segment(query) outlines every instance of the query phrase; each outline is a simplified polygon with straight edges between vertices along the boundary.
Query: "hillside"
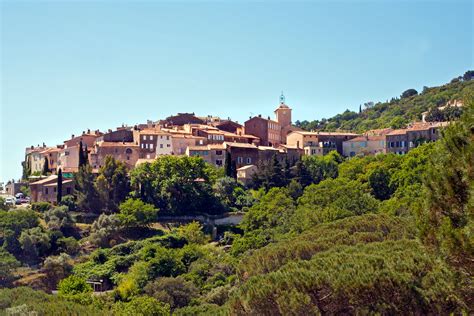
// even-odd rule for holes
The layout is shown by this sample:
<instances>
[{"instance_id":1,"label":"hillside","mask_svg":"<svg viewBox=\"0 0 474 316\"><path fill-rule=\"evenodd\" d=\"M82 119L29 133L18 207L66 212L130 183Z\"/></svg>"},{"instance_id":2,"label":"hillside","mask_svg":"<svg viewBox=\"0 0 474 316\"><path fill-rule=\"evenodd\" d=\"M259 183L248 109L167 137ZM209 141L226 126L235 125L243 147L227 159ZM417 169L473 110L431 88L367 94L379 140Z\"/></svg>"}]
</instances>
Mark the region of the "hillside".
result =
<instances>
[{"instance_id":1,"label":"hillside","mask_svg":"<svg viewBox=\"0 0 474 316\"><path fill-rule=\"evenodd\" d=\"M463 99L466 94L470 93L474 93L474 82L468 70L464 76L453 79L450 83L436 87L425 87L421 93L409 96L413 89L406 90L400 97L393 97L389 102L367 103L361 106L361 113L347 110L341 114L338 114L331 118L311 121L296 121L295 125L306 130L321 130L328 131L343 130L359 132L363 132L367 130L392 127L393 128L400 128L412 121L420 121L422 113L438 106L443 106L449 101Z\"/></svg>"}]
</instances>

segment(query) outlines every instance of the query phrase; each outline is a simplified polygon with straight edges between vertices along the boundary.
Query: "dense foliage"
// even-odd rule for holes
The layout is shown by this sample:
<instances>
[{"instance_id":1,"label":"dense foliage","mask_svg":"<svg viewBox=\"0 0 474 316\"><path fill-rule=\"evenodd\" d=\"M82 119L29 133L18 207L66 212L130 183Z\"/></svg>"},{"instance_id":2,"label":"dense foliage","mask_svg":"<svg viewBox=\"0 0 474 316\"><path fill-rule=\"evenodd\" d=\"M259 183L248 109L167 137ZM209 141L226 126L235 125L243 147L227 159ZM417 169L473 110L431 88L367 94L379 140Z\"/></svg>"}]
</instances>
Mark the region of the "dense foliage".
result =
<instances>
[{"instance_id":1,"label":"dense foliage","mask_svg":"<svg viewBox=\"0 0 474 316\"><path fill-rule=\"evenodd\" d=\"M34 209L0 209L0 287L10 287L25 284L48 291L58 289L58 295L54 296L24 287L0 290L0 315L259 315L380 314L470 314L474 308L472 282L474 251L472 236L474 201L474 105L472 96L466 99L462 118L445 129L441 140L411 149L406 155L384 154L346 159L334 152L322 157L306 157L294 165L274 157L261 166L249 188L228 176L224 176L198 158L182 157L164 157L142 165L127 175L121 165L110 159L98 177L92 176L90 168L85 161L77 178L85 190L69 201L71 206L34 205ZM243 220L237 227L215 226L213 222L179 224L156 223L159 213L174 215L224 212L235 210L243 211ZM404 104L440 93L424 89L423 93L407 90L394 104ZM90 225L73 218L71 211L77 207L81 210L99 214ZM463 90L472 85L472 81L456 81L449 86ZM105 292L92 294L91 281L99 283Z\"/></svg>"},{"instance_id":2,"label":"dense foliage","mask_svg":"<svg viewBox=\"0 0 474 316\"><path fill-rule=\"evenodd\" d=\"M414 93L410 89L404 92L400 98L393 98L389 101L376 103L372 102L366 102L359 112L356 112L348 110L331 118L312 121L296 121L295 125L306 130L313 130L317 129L326 131L343 130L362 132L372 129L385 128L402 128L412 121L421 120L421 114L437 107L444 106L448 101L464 99L467 94L474 92L474 81L471 76L466 76L466 79L456 80L450 83L437 87L425 87L421 93ZM455 112L454 116L459 116Z\"/></svg>"}]
</instances>

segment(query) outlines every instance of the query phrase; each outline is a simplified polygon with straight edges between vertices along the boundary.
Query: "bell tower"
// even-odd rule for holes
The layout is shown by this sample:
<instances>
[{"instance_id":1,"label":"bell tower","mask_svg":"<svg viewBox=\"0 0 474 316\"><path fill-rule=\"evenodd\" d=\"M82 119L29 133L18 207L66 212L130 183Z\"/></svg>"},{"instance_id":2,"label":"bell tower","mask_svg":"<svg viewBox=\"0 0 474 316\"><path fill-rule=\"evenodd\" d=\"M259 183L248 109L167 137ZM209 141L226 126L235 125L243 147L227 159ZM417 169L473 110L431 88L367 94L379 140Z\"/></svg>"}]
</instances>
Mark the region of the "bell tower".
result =
<instances>
[{"instance_id":1,"label":"bell tower","mask_svg":"<svg viewBox=\"0 0 474 316\"><path fill-rule=\"evenodd\" d=\"M291 126L291 108L289 108L289 106L285 104L285 97L282 90L282 92L279 99L279 107L274 111L276 116L276 121L280 124L282 128L289 126Z\"/></svg>"}]
</instances>

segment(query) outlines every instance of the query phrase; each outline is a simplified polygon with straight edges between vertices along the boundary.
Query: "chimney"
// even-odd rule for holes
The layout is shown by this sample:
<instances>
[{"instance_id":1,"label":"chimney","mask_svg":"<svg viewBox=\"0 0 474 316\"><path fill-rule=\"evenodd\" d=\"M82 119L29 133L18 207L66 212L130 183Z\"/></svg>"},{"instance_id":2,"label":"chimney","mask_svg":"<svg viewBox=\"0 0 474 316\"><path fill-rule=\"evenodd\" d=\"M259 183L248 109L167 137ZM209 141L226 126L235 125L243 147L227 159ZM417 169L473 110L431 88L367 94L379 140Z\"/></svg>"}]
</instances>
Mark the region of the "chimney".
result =
<instances>
[{"instance_id":1,"label":"chimney","mask_svg":"<svg viewBox=\"0 0 474 316\"><path fill-rule=\"evenodd\" d=\"M260 114L257 116L261 118L263 116Z\"/></svg>"},{"instance_id":2,"label":"chimney","mask_svg":"<svg viewBox=\"0 0 474 316\"><path fill-rule=\"evenodd\" d=\"M86 134L85 133L85 131L82 131L82 135Z\"/></svg>"},{"instance_id":3,"label":"chimney","mask_svg":"<svg viewBox=\"0 0 474 316\"><path fill-rule=\"evenodd\" d=\"M90 129L89 130L88 128L87 133L90 134Z\"/></svg>"},{"instance_id":4,"label":"chimney","mask_svg":"<svg viewBox=\"0 0 474 316\"><path fill-rule=\"evenodd\" d=\"M71 138L72 140L75 136L73 133L71 136Z\"/></svg>"},{"instance_id":5,"label":"chimney","mask_svg":"<svg viewBox=\"0 0 474 316\"><path fill-rule=\"evenodd\" d=\"M46 146L44 142L43 141L42 147L45 148Z\"/></svg>"}]
</instances>

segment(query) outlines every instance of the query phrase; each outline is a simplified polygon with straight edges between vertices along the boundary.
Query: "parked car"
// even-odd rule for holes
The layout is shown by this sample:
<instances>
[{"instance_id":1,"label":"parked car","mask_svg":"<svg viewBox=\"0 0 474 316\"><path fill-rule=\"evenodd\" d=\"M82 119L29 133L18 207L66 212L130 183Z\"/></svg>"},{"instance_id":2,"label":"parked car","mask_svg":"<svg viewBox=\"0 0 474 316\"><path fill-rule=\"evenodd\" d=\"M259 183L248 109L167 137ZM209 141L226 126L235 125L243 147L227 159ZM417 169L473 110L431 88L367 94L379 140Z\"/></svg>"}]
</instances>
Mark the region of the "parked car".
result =
<instances>
[{"instance_id":1,"label":"parked car","mask_svg":"<svg viewBox=\"0 0 474 316\"><path fill-rule=\"evenodd\" d=\"M7 197L5 200L5 205L10 205L12 206L16 204L15 198L13 197Z\"/></svg>"}]
</instances>

